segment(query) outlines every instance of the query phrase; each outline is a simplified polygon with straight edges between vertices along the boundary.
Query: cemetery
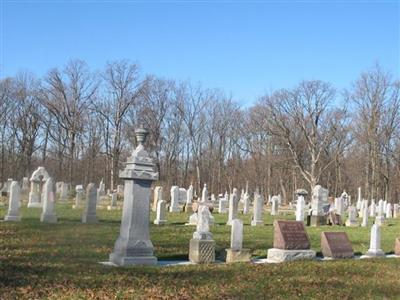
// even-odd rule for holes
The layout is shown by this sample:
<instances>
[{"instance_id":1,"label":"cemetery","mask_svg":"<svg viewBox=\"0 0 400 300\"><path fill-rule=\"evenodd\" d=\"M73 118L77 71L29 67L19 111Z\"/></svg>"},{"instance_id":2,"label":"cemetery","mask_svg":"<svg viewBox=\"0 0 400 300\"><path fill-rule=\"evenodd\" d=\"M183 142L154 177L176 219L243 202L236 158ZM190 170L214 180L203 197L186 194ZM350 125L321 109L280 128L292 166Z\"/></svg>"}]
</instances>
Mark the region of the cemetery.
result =
<instances>
[{"instance_id":1,"label":"cemetery","mask_svg":"<svg viewBox=\"0 0 400 300\"><path fill-rule=\"evenodd\" d=\"M18 181L8 180L0 208L1 222L1 261L0 288L5 298L129 298L233 298L237 297L254 298L264 297L293 299L307 297L384 298L400 292L397 275L400 264L400 252L398 207L380 199L377 210L374 202L361 199L361 189L358 189L358 199L352 204L350 196L344 192L333 201L328 190L318 185L314 189L308 204L303 193L298 193L297 204L282 205L279 195L272 196L269 206L257 189L252 198L247 187L239 197L236 187L228 198L227 193L221 193L220 198L209 196L206 183L202 188L201 197L194 199L192 184L187 190L172 185L169 202L164 198L163 187L151 185L158 177L153 161L144 147L148 131L142 128L135 130L137 145L119 175L124 184L123 197L118 200L117 191L106 194L103 181L98 188L92 182L84 189L80 184L74 189L76 198L68 198L69 184L56 182L42 166L32 173L30 190L21 188ZM229 208L221 211L221 203ZM27 184L22 180L22 187ZM183 208L190 205L190 210Z\"/></svg>"}]
</instances>

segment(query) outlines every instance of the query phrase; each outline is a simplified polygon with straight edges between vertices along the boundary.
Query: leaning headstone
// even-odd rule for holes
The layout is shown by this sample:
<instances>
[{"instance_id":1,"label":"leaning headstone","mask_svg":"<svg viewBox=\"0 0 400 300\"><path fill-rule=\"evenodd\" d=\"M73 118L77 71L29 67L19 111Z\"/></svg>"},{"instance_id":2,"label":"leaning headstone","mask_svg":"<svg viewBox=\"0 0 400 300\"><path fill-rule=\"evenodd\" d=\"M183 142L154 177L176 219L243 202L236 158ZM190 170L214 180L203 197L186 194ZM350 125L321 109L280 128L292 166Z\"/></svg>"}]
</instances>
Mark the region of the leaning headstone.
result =
<instances>
[{"instance_id":1,"label":"leaning headstone","mask_svg":"<svg viewBox=\"0 0 400 300\"><path fill-rule=\"evenodd\" d=\"M48 173L47 172L44 167L38 167L32 174L31 179L30 177L31 187L29 197L28 206L29 208L34 207L38 207L38 208L42 207L41 198L42 189L42 185L46 182L49 177Z\"/></svg>"},{"instance_id":2,"label":"leaning headstone","mask_svg":"<svg viewBox=\"0 0 400 300\"><path fill-rule=\"evenodd\" d=\"M352 258L354 255L353 249L346 233L347 232L321 232L321 251L324 257L331 258Z\"/></svg>"},{"instance_id":3,"label":"leaning headstone","mask_svg":"<svg viewBox=\"0 0 400 300\"><path fill-rule=\"evenodd\" d=\"M209 210L207 206L201 205L198 212L198 219L196 231L194 232L193 237L190 241L189 254L189 260L194 263L210 263L215 261L215 242L212 238L212 235L209 230Z\"/></svg>"},{"instance_id":4,"label":"leaning headstone","mask_svg":"<svg viewBox=\"0 0 400 300\"><path fill-rule=\"evenodd\" d=\"M40 220L44 223L57 223L57 217L55 211L55 189L54 182L52 178L48 178L44 186L43 190L44 196L43 209Z\"/></svg>"},{"instance_id":5,"label":"leaning headstone","mask_svg":"<svg viewBox=\"0 0 400 300\"><path fill-rule=\"evenodd\" d=\"M232 220L236 219L237 217L238 207L238 203L239 199L238 198L237 190L235 187L233 190L233 193L231 194L229 202L228 217L227 225L231 225Z\"/></svg>"},{"instance_id":6,"label":"leaning headstone","mask_svg":"<svg viewBox=\"0 0 400 300\"><path fill-rule=\"evenodd\" d=\"M318 185L313 188L312 194L311 205L312 212L311 219L311 226L318 226L326 224L326 219L324 209L328 204L328 190L324 188L319 185Z\"/></svg>"},{"instance_id":7,"label":"leaning headstone","mask_svg":"<svg viewBox=\"0 0 400 300\"><path fill-rule=\"evenodd\" d=\"M296 221L304 221L304 215L305 203L304 196L298 196L296 207Z\"/></svg>"},{"instance_id":8,"label":"leaning headstone","mask_svg":"<svg viewBox=\"0 0 400 300\"><path fill-rule=\"evenodd\" d=\"M75 198L75 203L72 208L74 209L78 209L82 206L84 191L84 189L82 185L77 185L75 188L76 193Z\"/></svg>"},{"instance_id":9,"label":"leaning headstone","mask_svg":"<svg viewBox=\"0 0 400 300\"><path fill-rule=\"evenodd\" d=\"M231 231L231 244L229 249L226 249L227 254L226 257L226 263L241 262L246 262L250 261L250 249L242 249L243 237L243 221L239 219L232 220Z\"/></svg>"},{"instance_id":10,"label":"leaning headstone","mask_svg":"<svg viewBox=\"0 0 400 300\"><path fill-rule=\"evenodd\" d=\"M177 186L172 186L171 189L171 199L170 212L180 212L181 210L179 204L179 187Z\"/></svg>"},{"instance_id":11,"label":"leaning headstone","mask_svg":"<svg viewBox=\"0 0 400 300\"><path fill-rule=\"evenodd\" d=\"M107 206L107 210L113 210L118 209L117 202L117 194L118 196L117 192L113 192L111 195L111 202L109 206Z\"/></svg>"},{"instance_id":12,"label":"leaning headstone","mask_svg":"<svg viewBox=\"0 0 400 300\"><path fill-rule=\"evenodd\" d=\"M348 218L345 224L347 226L358 226L357 217L357 212L356 207L352 206L351 205L348 209Z\"/></svg>"},{"instance_id":13,"label":"leaning headstone","mask_svg":"<svg viewBox=\"0 0 400 300\"><path fill-rule=\"evenodd\" d=\"M4 219L6 221L20 221L21 219L20 213L19 211L20 207L21 195L21 190L19 186L17 181L13 181L10 186L9 201L9 205L7 214Z\"/></svg>"},{"instance_id":14,"label":"leaning headstone","mask_svg":"<svg viewBox=\"0 0 400 300\"><path fill-rule=\"evenodd\" d=\"M274 220L274 248L268 249L267 256L267 260L274 262L280 262L297 260L312 259L316 257L316 252L310 249L310 240L308 235L305 230L304 223L299 221L292 221Z\"/></svg>"},{"instance_id":15,"label":"leaning headstone","mask_svg":"<svg viewBox=\"0 0 400 300\"><path fill-rule=\"evenodd\" d=\"M98 191L93 183L91 183L87 186L86 191L86 204L84 212L82 216L82 223L97 223L96 209L97 201L97 197Z\"/></svg>"},{"instance_id":16,"label":"leaning headstone","mask_svg":"<svg viewBox=\"0 0 400 300\"><path fill-rule=\"evenodd\" d=\"M254 194L253 213L253 218L251 222L251 226L262 226L264 225L263 218L263 212L264 200L262 196L256 191Z\"/></svg>"},{"instance_id":17,"label":"leaning headstone","mask_svg":"<svg viewBox=\"0 0 400 300\"><path fill-rule=\"evenodd\" d=\"M374 224L371 228L370 248L369 249L365 255L361 256L361 258L376 257L383 257L386 255L385 254L380 247L380 242L381 238L380 233L380 226L376 224Z\"/></svg>"},{"instance_id":18,"label":"leaning headstone","mask_svg":"<svg viewBox=\"0 0 400 300\"><path fill-rule=\"evenodd\" d=\"M158 201L162 200L162 186L157 186L154 188L154 192L153 201L152 210L155 211L157 210L157 207Z\"/></svg>"},{"instance_id":19,"label":"leaning headstone","mask_svg":"<svg viewBox=\"0 0 400 300\"><path fill-rule=\"evenodd\" d=\"M144 144L148 131L142 128L135 130L136 138L138 145L131 155L128 159L125 169L119 174L120 178L124 179L124 198L120 234L115 244L113 253L110 256L110 262L121 266L132 265L152 265L157 264L157 259L153 253L153 245L150 239L149 229L150 217L150 201L151 185L153 181L158 180L158 174L155 165L147 152L144 148Z\"/></svg>"},{"instance_id":20,"label":"leaning headstone","mask_svg":"<svg viewBox=\"0 0 400 300\"><path fill-rule=\"evenodd\" d=\"M156 215L156 219L154 220L154 224L159 225L161 225L166 224L167 220L166 219L166 201L162 200L160 200L157 205Z\"/></svg>"}]
</instances>

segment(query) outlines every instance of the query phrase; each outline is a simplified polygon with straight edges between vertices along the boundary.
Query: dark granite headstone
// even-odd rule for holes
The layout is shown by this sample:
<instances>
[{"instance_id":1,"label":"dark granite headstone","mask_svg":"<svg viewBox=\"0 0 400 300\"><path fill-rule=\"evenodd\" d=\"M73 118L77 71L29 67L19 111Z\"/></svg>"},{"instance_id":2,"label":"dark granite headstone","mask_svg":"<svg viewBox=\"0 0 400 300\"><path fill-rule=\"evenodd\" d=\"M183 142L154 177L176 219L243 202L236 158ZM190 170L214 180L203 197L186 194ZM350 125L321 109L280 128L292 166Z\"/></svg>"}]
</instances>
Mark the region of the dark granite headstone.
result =
<instances>
[{"instance_id":1,"label":"dark granite headstone","mask_svg":"<svg viewBox=\"0 0 400 300\"><path fill-rule=\"evenodd\" d=\"M310 249L310 240L305 230L304 223L300 221L294 221L274 220L274 248L288 250L303 250Z\"/></svg>"},{"instance_id":2,"label":"dark granite headstone","mask_svg":"<svg viewBox=\"0 0 400 300\"><path fill-rule=\"evenodd\" d=\"M344 232L321 232L321 250L324 257L341 258L350 258L354 256L353 249L346 233Z\"/></svg>"}]
</instances>

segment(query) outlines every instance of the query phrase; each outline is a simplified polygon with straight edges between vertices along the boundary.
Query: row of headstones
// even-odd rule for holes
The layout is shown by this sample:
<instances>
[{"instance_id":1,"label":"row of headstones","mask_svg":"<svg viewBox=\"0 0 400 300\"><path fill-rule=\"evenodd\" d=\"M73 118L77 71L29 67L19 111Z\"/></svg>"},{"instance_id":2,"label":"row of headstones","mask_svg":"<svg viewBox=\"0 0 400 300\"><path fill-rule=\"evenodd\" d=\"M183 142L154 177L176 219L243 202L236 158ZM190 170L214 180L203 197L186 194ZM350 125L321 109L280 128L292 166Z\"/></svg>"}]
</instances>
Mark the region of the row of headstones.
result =
<instances>
[{"instance_id":1,"label":"row of headstones","mask_svg":"<svg viewBox=\"0 0 400 300\"><path fill-rule=\"evenodd\" d=\"M57 216L55 210L55 187L53 179L50 176L46 181L43 187L43 202L42 207L41 222L48 223L57 223ZM13 181L10 186L9 201L8 211L4 219L6 221L20 221L21 219L20 211L21 203L21 189L17 181ZM95 184L92 183L87 186L86 193L86 203L82 218L82 223L97 223L96 211L96 207L98 195L98 191L96 188Z\"/></svg>"}]
</instances>

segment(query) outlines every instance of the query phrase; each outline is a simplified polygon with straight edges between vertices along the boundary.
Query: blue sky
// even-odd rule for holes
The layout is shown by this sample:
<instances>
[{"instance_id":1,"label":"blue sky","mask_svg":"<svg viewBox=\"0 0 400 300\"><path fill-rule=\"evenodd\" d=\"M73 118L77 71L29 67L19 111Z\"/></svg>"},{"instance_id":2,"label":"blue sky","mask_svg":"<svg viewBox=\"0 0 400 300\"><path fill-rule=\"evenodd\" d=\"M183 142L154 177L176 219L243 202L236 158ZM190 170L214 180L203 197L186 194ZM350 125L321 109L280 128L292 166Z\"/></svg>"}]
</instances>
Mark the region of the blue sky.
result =
<instances>
[{"instance_id":1,"label":"blue sky","mask_svg":"<svg viewBox=\"0 0 400 300\"><path fill-rule=\"evenodd\" d=\"M1 0L1 46L0 77L12 76L21 70L29 70L42 77L51 67L62 67L69 59L78 58L85 60L93 70L101 70L106 62L119 59L129 59L140 64L143 72L166 78L199 82L205 87L222 89L244 105L250 104L264 93L278 88L294 86L303 79L319 79L330 82L340 89L349 86L362 72L378 62L387 70L391 71L396 78L400 78L400 1L296 1L190 1L22 1Z\"/></svg>"}]
</instances>

